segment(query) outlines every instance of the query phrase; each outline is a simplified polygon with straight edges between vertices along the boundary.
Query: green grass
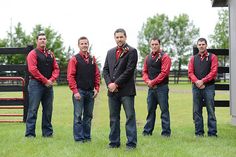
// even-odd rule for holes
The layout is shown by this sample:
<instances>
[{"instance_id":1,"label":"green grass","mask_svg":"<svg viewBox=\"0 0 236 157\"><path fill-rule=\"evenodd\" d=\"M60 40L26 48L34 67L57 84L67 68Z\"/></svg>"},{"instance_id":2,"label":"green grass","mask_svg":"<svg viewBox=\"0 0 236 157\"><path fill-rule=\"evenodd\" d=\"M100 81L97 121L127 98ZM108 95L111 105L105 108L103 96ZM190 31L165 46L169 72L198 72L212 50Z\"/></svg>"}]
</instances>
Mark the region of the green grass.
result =
<instances>
[{"instance_id":1,"label":"green grass","mask_svg":"<svg viewBox=\"0 0 236 157\"><path fill-rule=\"evenodd\" d=\"M100 157L134 156L157 157L205 157L233 157L236 153L236 127L231 125L231 118L229 108L216 108L217 123L218 129L218 138L196 138L194 135L194 126L192 118L192 97L190 84L183 84L175 85L171 84L169 98L171 121L172 136L169 138L162 138L160 135L161 130L160 121L160 108L157 109L157 119L153 136L149 137L143 137L141 133L144 125L147 112L146 107L147 88L145 86L137 87L137 95L135 101L136 114L138 131L138 142L137 149L132 151L126 151L125 146L126 139L125 132L125 117L123 108L121 114L121 149L107 149L109 130L109 117L106 92L106 88L102 86L98 97L95 103L93 124L92 125L92 142L83 144L75 143L73 139L72 129L73 117L73 110L71 98L71 92L67 86L58 86L54 88L55 94L53 117L54 137L49 139L41 137L41 106L40 108L37 123L37 127L36 131L37 137L34 139L27 139L24 137L25 127L25 123L16 123L10 124L4 123L0 124L0 157L81 157L91 157L95 156ZM216 97L220 99L229 99L229 92L221 92L216 94ZM206 121L206 112L204 108L205 133L207 132Z\"/></svg>"}]
</instances>

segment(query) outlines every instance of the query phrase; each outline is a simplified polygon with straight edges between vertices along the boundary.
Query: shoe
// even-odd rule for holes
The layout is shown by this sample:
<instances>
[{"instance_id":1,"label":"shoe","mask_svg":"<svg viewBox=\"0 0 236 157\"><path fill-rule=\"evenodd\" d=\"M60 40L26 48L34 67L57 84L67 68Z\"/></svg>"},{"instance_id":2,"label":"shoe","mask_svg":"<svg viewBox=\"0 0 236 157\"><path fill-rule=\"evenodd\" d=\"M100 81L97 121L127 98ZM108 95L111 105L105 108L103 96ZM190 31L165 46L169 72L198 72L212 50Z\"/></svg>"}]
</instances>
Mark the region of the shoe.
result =
<instances>
[{"instance_id":1,"label":"shoe","mask_svg":"<svg viewBox=\"0 0 236 157\"><path fill-rule=\"evenodd\" d=\"M53 136L53 134L49 134L51 135L43 135L44 138L52 138Z\"/></svg>"},{"instance_id":2,"label":"shoe","mask_svg":"<svg viewBox=\"0 0 236 157\"><path fill-rule=\"evenodd\" d=\"M33 135L25 135L26 138L35 138L35 136Z\"/></svg>"},{"instance_id":3,"label":"shoe","mask_svg":"<svg viewBox=\"0 0 236 157\"><path fill-rule=\"evenodd\" d=\"M126 150L132 150L136 149L136 146L126 146Z\"/></svg>"},{"instance_id":4,"label":"shoe","mask_svg":"<svg viewBox=\"0 0 236 157\"><path fill-rule=\"evenodd\" d=\"M110 145L109 143L108 148L112 149L116 148L120 148L120 145Z\"/></svg>"},{"instance_id":5,"label":"shoe","mask_svg":"<svg viewBox=\"0 0 236 157\"><path fill-rule=\"evenodd\" d=\"M197 138L201 138L205 136L202 134L197 134L195 135Z\"/></svg>"},{"instance_id":6,"label":"shoe","mask_svg":"<svg viewBox=\"0 0 236 157\"><path fill-rule=\"evenodd\" d=\"M208 134L208 137L219 137L215 134Z\"/></svg>"},{"instance_id":7,"label":"shoe","mask_svg":"<svg viewBox=\"0 0 236 157\"><path fill-rule=\"evenodd\" d=\"M89 142L91 142L91 139L84 139L83 141L84 143Z\"/></svg>"},{"instance_id":8,"label":"shoe","mask_svg":"<svg viewBox=\"0 0 236 157\"><path fill-rule=\"evenodd\" d=\"M143 132L142 135L145 136L152 136L152 133Z\"/></svg>"},{"instance_id":9,"label":"shoe","mask_svg":"<svg viewBox=\"0 0 236 157\"><path fill-rule=\"evenodd\" d=\"M161 136L165 138L170 138L170 134L162 134Z\"/></svg>"},{"instance_id":10,"label":"shoe","mask_svg":"<svg viewBox=\"0 0 236 157\"><path fill-rule=\"evenodd\" d=\"M84 143L84 140L75 140L76 143L80 143L80 144Z\"/></svg>"}]
</instances>

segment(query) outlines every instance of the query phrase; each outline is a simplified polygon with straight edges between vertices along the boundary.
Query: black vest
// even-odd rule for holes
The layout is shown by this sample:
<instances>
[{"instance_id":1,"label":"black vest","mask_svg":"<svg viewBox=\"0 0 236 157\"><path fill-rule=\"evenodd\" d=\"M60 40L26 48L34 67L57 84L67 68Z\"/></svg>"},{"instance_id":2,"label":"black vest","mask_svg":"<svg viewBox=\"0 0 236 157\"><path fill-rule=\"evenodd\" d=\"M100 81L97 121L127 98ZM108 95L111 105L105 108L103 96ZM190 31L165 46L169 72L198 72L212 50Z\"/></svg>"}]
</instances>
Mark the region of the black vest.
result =
<instances>
[{"instance_id":1,"label":"black vest","mask_svg":"<svg viewBox=\"0 0 236 157\"><path fill-rule=\"evenodd\" d=\"M78 55L75 55L77 61L76 74L76 78L77 88L79 88L83 90L92 90L94 89L95 73L95 65L94 60L90 55L89 58L89 63L87 64L83 58L82 58L80 54L76 54Z\"/></svg>"},{"instance_id":2,"label":"black vest","mask_svg":"<svg viewBox=\"0 0 236 157\"><path fill-rule=\"evenodd\" d=\"M200 55L196 54L195 56L194 54L194 72L195 76L199 79L197 80L200 80L209 74L211 69L211 65L212 59L211 61L212 55L210 52L207 58L206 56L201 62L201 58ZM211 81L205 84L206 85L210 85L214 83L216 81L214 80Z\"/></svg>"},{"instance_id":3,"label":"black vest","mask_svg":"<svg viewBox=\"0 0 236 157\"><path fill-rule=\"evenodd\" d=\"M33 50L36 52L37 56L37 67L39 71L42 75L48 79L50 79L52 75L53 69L53 61L54 61L53 57L49 54L46 56L41 52L40 51L40 50L36 48L36 49Z\"/></svg>"},{"instance_id":4,"label":"black vest","mask_svg":"<svg viewBox=\"0 0 236 157\"><path fill-rule=\"evenodd\" d=\"M158 55L154 58L156 59L152 59L152 54L149 54L147 59L147 63L148 73L149 79L153 80L154 79L161 73L161 66L162 62L161 64L162 57L164 54L164 52L161 52L161 56L158 60L157 57L158 59ZM164 79L164 80L157 85L164 84L168 84L169 80L169 76L165 78Z\"/></svg>"}]
</instances>

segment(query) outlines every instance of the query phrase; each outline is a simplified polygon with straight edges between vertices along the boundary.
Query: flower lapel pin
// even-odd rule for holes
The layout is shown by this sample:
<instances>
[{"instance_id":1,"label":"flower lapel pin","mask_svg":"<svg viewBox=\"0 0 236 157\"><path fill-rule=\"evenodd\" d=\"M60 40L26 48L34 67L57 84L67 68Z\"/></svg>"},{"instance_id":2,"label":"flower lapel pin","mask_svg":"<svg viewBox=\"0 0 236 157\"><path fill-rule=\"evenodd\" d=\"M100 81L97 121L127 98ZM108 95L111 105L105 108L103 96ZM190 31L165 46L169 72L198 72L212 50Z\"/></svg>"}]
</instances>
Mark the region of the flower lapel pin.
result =
<instances>
[{"instance_id":1,"label":"flower lapel pin","mask_svg":"<svg viewBox=\"0 0 236 157\"><path fill-rule=\"evenodd\" d=\"M119 58L121 58L129 51L129 47L123 47L122 49L122 53L121 53Z\"/></svg>"}]
</instances>

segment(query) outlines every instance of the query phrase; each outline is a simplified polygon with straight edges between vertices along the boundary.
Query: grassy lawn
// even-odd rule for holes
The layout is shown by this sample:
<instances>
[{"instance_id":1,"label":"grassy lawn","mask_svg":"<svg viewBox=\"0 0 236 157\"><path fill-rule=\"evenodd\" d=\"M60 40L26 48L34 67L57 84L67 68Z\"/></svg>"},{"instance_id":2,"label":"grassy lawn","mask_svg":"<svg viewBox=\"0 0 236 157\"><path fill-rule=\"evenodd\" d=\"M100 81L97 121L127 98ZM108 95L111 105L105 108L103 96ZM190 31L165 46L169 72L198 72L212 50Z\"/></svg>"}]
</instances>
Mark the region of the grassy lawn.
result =
<instances>
[{"instance_id":1,"label":"grassy lawn","mask_svg":"<svg viewBox=\"0 0 236 157\"><path fill-rule=\"evenodd\" d=\"M40 108L37 123L37 127L36 131L37 137L34 139L27 139L24 137L25 127L25 123L14 123L10 124L4 123L0 124L0 157L86 157L94 157L92 156L103 157L131 156L150 157L206 157L234 157L236 153L236 127L230 124L231 117L229 108L216 108L216 112L218 127L218 138L212 138L206 137L197 139L194 135L194 126L192 118L192 97L190 84L185 84L175 85L171 84L169 97L172 135L170 138L162 138L160 135L161 130L160 121L160 108L157 109L157 117L155 129L152 137L142 137L142 131L147 113L146 106L147 87L143 86L137 86L137 96L135 100L136 113L138 132L138 142L137 149L132 151L126 151L125 146L126 139L124 127L125 127L125 116L122 108L121 117L121 149L108 149L109 121L109 117L106 92L106 89L103 85L96 101L94 111L94 117L92 127L92 142L83 144L75 143L73 139L72 129L73 115L73 108L71 98L71 92L67 86L57 86L54 88L55 92L55 96L53 116L54 137L49 139L41 137L41 106ZM216 99L229 99L229 92L220 92L216 94ZM205 108L204 111L205 132L207 132L206 119L207 121Z\"/></svg>"}]
</instances>

